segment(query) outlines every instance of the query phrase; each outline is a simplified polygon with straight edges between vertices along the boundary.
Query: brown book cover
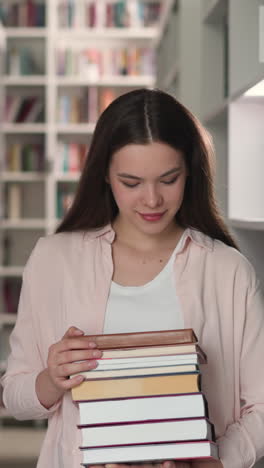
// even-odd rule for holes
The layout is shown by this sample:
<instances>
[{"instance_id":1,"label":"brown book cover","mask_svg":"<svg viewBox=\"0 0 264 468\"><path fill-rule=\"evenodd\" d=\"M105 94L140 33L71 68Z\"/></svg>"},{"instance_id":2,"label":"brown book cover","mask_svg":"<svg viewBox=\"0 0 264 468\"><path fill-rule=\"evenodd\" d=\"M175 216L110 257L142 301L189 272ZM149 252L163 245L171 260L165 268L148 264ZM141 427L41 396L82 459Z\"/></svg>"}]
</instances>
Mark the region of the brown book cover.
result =
<instances>
[{"instance_id":1,"label":"brown book cover","mask_svg":"<svg viewBox=\"0 0 264 468\"><path fill-rule=\"evenodd\" d=\"M86 335L85 339L89 336L90 340L96 342L98 349L111 349L140 347L151 346L158 346L178 344L186 344L197 343L197 337L192 329L178 329L176 330L169 330L155 331L131 333L108 334L100 335Z\"/></svg>"},{"instance_id":2,"label":"brown book cover","mask_svg":"<svg viewBox=\"0 0 264 468\"><path fill-rule=\"evenodd\" d=\"M74 401L108 400L110 399L121 398L138 397L158 395L180 394L200 392L200 373L192 373L190 374L181 374L154 376L133 377L112 379L93 380L85 381L72 389L72 397Z\"/></svg>"}]
</instances>

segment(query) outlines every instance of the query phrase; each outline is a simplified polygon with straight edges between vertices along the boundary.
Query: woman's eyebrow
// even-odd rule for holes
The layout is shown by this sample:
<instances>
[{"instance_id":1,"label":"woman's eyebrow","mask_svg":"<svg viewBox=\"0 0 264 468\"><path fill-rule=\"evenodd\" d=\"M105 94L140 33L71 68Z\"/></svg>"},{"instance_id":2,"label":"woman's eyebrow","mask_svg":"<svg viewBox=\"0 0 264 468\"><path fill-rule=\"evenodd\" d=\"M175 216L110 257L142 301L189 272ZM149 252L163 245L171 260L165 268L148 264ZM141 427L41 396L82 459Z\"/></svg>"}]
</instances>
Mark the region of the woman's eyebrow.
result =
<instances>
[{"instance_id":1,"label":"woman's eyebrow","mask_svg":"<svg viewBox=\"0 0 264 468\"><path fill-rule=\"evenodd\" d=\"M118 173L117 175L121 177L137 180L141 180L143 179L139 177L131 174L125 173ZM173 174L180 171L181 169L181 167L176 167L164 173L160 176L160 178L165 177L169 175Z\"/></svg>"}]
</instances>

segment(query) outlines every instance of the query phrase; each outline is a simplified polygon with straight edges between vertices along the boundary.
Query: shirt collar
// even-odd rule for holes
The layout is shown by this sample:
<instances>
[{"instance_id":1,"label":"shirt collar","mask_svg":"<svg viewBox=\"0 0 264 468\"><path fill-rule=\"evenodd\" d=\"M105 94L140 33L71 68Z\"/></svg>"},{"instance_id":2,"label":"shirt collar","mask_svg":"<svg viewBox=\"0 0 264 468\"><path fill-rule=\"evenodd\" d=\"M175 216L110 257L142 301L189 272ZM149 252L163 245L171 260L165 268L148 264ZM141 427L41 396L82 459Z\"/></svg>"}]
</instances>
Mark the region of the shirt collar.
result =
<instances>
[{"instance_id":1,"label":"shirt collar","mask_svg":"<svg viewBox=\"0 0 264 468\"><path fill-rule=\"evenodd\" d=\"M205 234L198 230L189 227L185 229L183 236L183 240L182 245L178 253L184 250L186 243L188 239L195 243L197 245L210 251L214 250L213 249L213 239L209 236ZM111 225L112 224L108 224L102 228L92 231L85 233L85 240L93 240L102 237L111 244L114 240L115 236L115 233Z\"/></svg>"}]
</instances>

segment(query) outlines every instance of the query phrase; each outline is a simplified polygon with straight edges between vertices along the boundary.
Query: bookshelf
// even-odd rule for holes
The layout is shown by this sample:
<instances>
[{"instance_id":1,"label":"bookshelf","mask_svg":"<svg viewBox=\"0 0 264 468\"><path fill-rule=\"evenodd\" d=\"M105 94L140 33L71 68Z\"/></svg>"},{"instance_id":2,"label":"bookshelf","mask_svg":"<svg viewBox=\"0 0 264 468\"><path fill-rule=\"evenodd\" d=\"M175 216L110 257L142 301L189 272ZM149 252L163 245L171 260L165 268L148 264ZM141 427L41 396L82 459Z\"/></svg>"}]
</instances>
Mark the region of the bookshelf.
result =
<instances>
[{"instance_id":1,"label":"bookshelf","mask_svg":"<svg viewBox=\"0 0 264 468\"><path fill-rule=\"evenodd\" d=\"M2 122L0 165L1 182L0 217L1 228L0 237L0 341L5 335L5 346L0 347L0 373L4 372L7 349L7 335L15 324L16 316L15 312L24 264L39 237L54 232L64 209L71 201L98 117L107 104L116 96L138 87L153 87L155 83L155 49L160 41L174 3L170 0L157 1L151 0L126 0L130 13L130 23L115 25L113 11L106 16L104 10L105 0L95 1L89 0L67 2L59 0L38 0L31 2L24 0L14 1L2 0L0 4L0 17L5 25L0 29L5 35L6 41L5 60L7 64L2 73L1 90L3 108L0 114ZM89 4L93 6L101 20L89 25L84 23L84 17L92 21L84 8ZM28 429L12 428L12 441L24 431L30 436ZM138 2L145 9L144 22L135 9ZM8 413L0 407L0 422L8 417ZM80 110L80 101L85 96L86 108ZM33 453L27 454L30 460L39 450L34 448ZM72 4L75 11L67 9ZM0 461L4 455L0 449ZM112 0L112 9L116 2ZM110 67L112 61L116 67ZM97 104L91 105L92 99Z\"/></svg>"},{"instance_id":2,"label":"bookshelf","mask_svg":"<svg viewBox=\"0 0 264 468\"><path fill-rule=\"evenodd\" d=\"M196 114L202 121L212 136L216 150L216 189L218 204L231 230L237 239L242 250L253 264L264 287L263 250L260 246L263 241L264 214L262 201L264 197L261 175L263 171L263 137L260 129L263 116L264 92L260 84L264 77L264 64L260 57L260 52L263 48L263 2L259 0L250 1L244 0L206 0L185 2L180 0L165 29L157 57L158 68L157 73L159 86L173 94Z\"/></svg>"}]
</instances>

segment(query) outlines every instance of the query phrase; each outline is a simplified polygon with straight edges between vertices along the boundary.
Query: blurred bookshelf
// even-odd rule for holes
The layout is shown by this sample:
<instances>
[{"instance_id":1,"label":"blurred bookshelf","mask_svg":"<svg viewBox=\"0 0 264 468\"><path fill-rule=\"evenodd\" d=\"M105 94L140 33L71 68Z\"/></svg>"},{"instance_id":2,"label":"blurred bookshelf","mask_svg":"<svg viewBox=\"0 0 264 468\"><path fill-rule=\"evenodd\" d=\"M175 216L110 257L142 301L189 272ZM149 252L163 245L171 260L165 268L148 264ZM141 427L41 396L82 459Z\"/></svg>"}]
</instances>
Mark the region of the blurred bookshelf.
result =
<instances>
[{"instance_id":1,"label":"blurred bookshelf","mask_svg":"<svg viewBox=\"0 0 264 468\"><path fill-rule=\"evenodd\" d=\"M64 0L0 0L0 84L1 122L0 147L0 367L0 376L5 370L9 347L9 335L15 323L23 270L28 257L39 237L53 233L70 205L85 161L97 119L114 98L130 90L141 87L154 87L156 80L156 49L161 39L173 6L173 0L126 0L122 1ZM0 465L4 461L7 465L20 457L21 466L26 463L30 466L35 462L45 430L42 422L35 432L37 422L30 422L30 428L14 421L6 410L0 406L0 440L6 440L0 450ZM16 448L17 453L7 447L9 439Z\"/></svg>"},{"instance_id":2,"label":"blurred bookshelf","mask_svg":"<svg viewBox=\"0 0 264 468\"><path fill-rule=\"evenodd\" d=\"M263 49L264 9L262 0L251 2L244 0L204 0L188 2L180 0L174 2L172 10L157 51L157 85L172 94L197 115L212 136L216 152L216 192L218 204L227 223L238 241L242 251L253 264L264 288L264 259L263 244L264 212L263 208L264 188L262 181L263 168L263 134L261 125L264 109L264 64L260 54Z\"/></svg>"}]
</instances>

